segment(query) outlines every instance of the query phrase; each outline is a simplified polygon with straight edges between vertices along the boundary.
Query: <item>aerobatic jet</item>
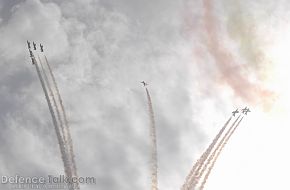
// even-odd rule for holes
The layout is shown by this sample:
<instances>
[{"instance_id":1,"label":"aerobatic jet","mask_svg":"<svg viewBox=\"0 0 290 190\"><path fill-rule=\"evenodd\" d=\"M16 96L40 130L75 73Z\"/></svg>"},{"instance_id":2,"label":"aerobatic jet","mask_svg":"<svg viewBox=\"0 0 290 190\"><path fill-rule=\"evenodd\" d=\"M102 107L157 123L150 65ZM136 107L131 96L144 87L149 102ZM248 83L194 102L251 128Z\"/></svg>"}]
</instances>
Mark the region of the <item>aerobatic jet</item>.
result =
<instances>
[{"instance_id":1,"label":"aerobatic jet","mask_svg":"<svg viewBox=\"0 0 290 190\"><path fill-rule=\"evenodd\" d=\"M28 50L29 49L31 48L30 43L27 39Z\"/></svg>"},{"instance_id":2,"label":"aerobatic jet","mask_svg":"<svg viewBox=\"0 0 290 190\"><path fill-rule=\"evenodd\" d=\"M148 85L145 81L140 82L144 85L144 87Z\"/></svg>"},{"instance_id":3,"label":"aerobatic jet","mask_svg":"<svg viewBox=\"0 0 290 190\"><path fill-rule=\"evenodd\" d=\"M31 49L30 43L27 39L27 43L30 56L33 66L35 64L34 60L35 62L34 57L33 53Z\"/></svg>"},{"instance_id":4,"label":"aerobatic jet","mask_svg":"<svg viewBox=\"0 0 290 190\"><path fill-rule=\"evenodd\" d=\"M242 109L242 113L246 115L247 115L248 112L251 112L249 108L245 107L246 108Z\"/></svg>"},{"instance_id":5,"label":"aerobatic jet","mask_svg":"<svg viewBox=\"0 0 290 190\"><path fill-rule=\"evenodd\" d=\"M43 46L44 45L40 44L41 52L43 52Z\"/></svg>"},{"instance_id":6,"label":"aerobatic jet","mask_svg":"<svg viewBox=\"0 0 290 190\"><path fill-rule=\"evenodd\" d=\"M232 113L235 118L235 115L239 113L238 109L236 109L236 110L232 112Z\"/></svg>"},{"instance_id":7,"label":"aerobatic jet","mask_svg":"<svg viewBox=\"0 0 290 190\"><path fill-rule=\"evenodd\" d=\"M34 59L34 57L32 52L29 48L29 51L32 62L33 66L35 64Z\"/></svg>"},{"instance_id":8,"label":"aerobatic jet","mask_svg":"<svg viewBox=\"0 0 290 190\"><path fill-rule=\"evenodd\" d=\"M33 51L29 50L30 56L32 59L34 57L32 52Z\"/></svg>"},{"instance_id":9,"label":"aerobatic jet","mask_svg":"<svg viewBox=\"0 0 290 190\"><path fill-rule=\"evenodd\" d=\"M33 41L33 45L35 51L36 49L36 45Z\"/></svg>"}]
</instances>

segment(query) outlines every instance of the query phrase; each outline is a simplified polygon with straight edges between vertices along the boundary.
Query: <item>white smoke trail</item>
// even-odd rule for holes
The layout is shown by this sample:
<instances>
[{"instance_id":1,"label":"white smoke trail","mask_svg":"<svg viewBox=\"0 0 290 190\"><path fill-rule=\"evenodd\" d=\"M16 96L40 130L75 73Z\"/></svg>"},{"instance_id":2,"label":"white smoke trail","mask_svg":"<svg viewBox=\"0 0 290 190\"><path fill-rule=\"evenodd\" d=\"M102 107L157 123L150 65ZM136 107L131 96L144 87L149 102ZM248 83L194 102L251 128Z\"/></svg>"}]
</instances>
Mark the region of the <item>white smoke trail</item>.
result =
<instances>
[{"instance_id":1,"label":"white smoke trail","mask_svg":"<svg viewBox=\"0 0 290 190\"><path fill-rule=\"evenodd\" d=\"M62 116L61 118L61 115L60 114L58 115L61 121L61 125L63 133L64 140L66 147L67 156L69 157L70 169L70 177L78 177L77 172L76 164L75 159L73 148L72 138L71 137L68 122L62 100L55 78L49 63L46 56L44 54L45 60L45 62L47 67L53 83L52 87L55 89L57 98L58 98L59 104L57 104L55 100L54 95L53 96L56 107L58 113L61 112ZM75 189L80 189L78 181L76 181L74 185L75 185ZM63 123L62 121L62 117L63 117L64 122ZM46 79L47 77L45 73Z\"/></svg>"},{"instance_id":2,"label":"white smoke trail","mask_svg":"<svg viewBox=\"0 0 290 190\"><path fill-rule=\"evenodd\" d=\"M223 127L216 136L212 142L206 150L202 155L197 161L192 168L188 176L187 177L185 182L182 187L182 190L187 190L191 189L192 184L194 183L195 175L195 174L199 172L203 164L212 150L219 139L223 133L230 121L231 121L232 117L230 117L226 122Z\"/></svg>"},{"instance_id":3,"label":"white smoke trail","mask_svg":"<svg viewBox=\"0 0 290 190\"><path fill-rule=\"evenodd\" d=\"M236 130L239 125L243 119L243 116L239 121L235 127L227 137L221 146L221 147L216 148L218 149L218 151L212 162L212 163L209 168L200 187L200 190L203 190L205 185L212 170L218 158L225 146L228 142L231 137Z\"/></svg>"},{"instance_id":4,"label":"white smoke trail","mask_svg":"<svg viewBox=\"0 0 290 190\"><path fill-rule=\"evenodd\" d=\"M50 96L53 102L52 103L52 107L53 105L55 109L57 114L57 118L60 125L59 124L61 131L61 135L64 142L65 148L67 148L66 139L65 135L64 128L62 120L59 109L58 108L56 100L52 90L51 85L50 83L47 75L42 62L38 54L39 65L41 66L41 70L43 74L44 78L44 81L47 87L49 94L49 98Z\"/></svg>"},{"instance_id":5,"label":"white smoke trail","mask_svg":"<svg viewBox=\"0 0 290 190\"><path fill-rule=\"evenodd\" d=\"M66 169L65 167L66 175L66 176L71 178L72 176L72 169L71 165L70 156L68 153L67 144L65 137L63 124L62 120L55 98L48 78L39 55L38 56L39 64L40 64L42 72L44 77L44 81L46 84L45 86L48 88L49 94L53 102L52 107L52 109L54 104L55 108L55 109L57 113L57 117L60 125L57 125L59 130L59 126L62 132L62 141L63 147L62 145L63 150L60 152L64 152L64 154L63 156L65 160L66 164L65 163ZM70 190L74 190L73 184L70 180L68 184ZM61 134L60 135L61 137Z\"/></svg>"},{"instance_id":6,"label":"white smoke trail","mask_svg":"<svg viewBox=\"0 0 290 190\"><path fill-rule=\"evenodd\" d=\"M240 117L240 115L234 122L220 141L217 146L206 161L206 163L202 165L202 170L201 172L196 174L195 177L195 179L192 187L194 187L194 189L196 185L197 185L201 178L204 173L213 159L217 152L219 148L223 143L234 127L236 123Z\"/></svg>"},{"instance_id":7,"label":"white smoke trail","mask_svg":"<svg viewBox=\"0 0 290 190\"><path fill-rule=\"evenodd\" d=\"M56 117L50 100L49 97L45 84L45 83L42 76L37 62L35 59L35 57L33 57L32 60L34 65L35 65L37 73L41 83L42 88L44 92L46 100L48 104L49 110L51 114L53 122L54 127L56 132L57 137L60 150L61 156L64 166L65 174L68 175L69 175L69 171L68 170L69 166L67 162L65 161L67 160L65 156L65 148L63 140L60 133Z\"/></svg>"},{"instance_id":8,"label":"white smoke trail","mask_svg":"<svg viewBox=\"0 0 290 190\"><path fill-rule=\"evenodd\" d=\"M236 123L239 119L242 116L239 116L234 122L223 137L222 139L217 146L217 147L209 157L208 159L207 157L206 163L203 163L201 168L202 168L201 172L200 173L196 173L195 180L196 178L195 182L194 187L198 181L199 182L200 179L205 171L208 167L208 166L212 160L215 154L216 154L217 148L221 146L221 145L229 134L230 132L234 127Z\"/></svg>"},{"instance_id":9,"label":"white smoke trail","mask_svg":"<svg viewBox=\"0 0 290 190\"><path fill-rule=\"evenodd\" d=\"M74 152L72 138L71 138L69 126L67 118L65 109L64 108L63 102L61 97L60 94L55 78L49 63L46 56L44 55L46 63L47 66L53 82L53 87L55 88L56 92L60 105L61 113L62 111L65 126L65 130L67 137L69 149L72 159L73 168L74 172L74 175L77 176L77 170L76 165Z\"/></svg>"},{"instance_id":10,"label":"white smoke trail","mask_svg":"<svg viewBox=\"0 0 290 190\"><path fill-rule=\"evenodd\" d=\"M146 87L146 91L147 97L149 110L150 122L151 126L150 127L150 134L152 143L151 144L151 165L151 178L152 182L151 186L151 190L158 190L158 168L157 151L156 132L155 121L153 109L151 97L148 89Z\"/></svg>"}]
</instances>

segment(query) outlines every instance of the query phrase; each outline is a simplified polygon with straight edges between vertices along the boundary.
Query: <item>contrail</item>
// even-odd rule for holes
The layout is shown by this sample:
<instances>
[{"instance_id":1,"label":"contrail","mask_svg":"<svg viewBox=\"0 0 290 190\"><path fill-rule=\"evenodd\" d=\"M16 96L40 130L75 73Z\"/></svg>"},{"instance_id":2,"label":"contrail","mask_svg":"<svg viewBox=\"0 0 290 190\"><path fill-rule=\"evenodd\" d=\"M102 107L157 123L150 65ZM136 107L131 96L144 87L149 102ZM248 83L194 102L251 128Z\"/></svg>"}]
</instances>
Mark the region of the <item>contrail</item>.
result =
<instances>
[{"instance_id":1,"label":"contrail","mask_svg":"<svg viewBox=\"0 0 290 190\"><path fill-rule=\"evenodd\" d=\"M230 138L236 130L240 123L243 119L245 117L242 117L234 128L231 132L226 138L224 142L222 143L220 147L217 147L218 151L212 162L212 163L209 168L200 187L200 190L203 190L209 176L218 158L225 146L228 142Z\"/></svg>"},{"instance_id":2,"label":"contrail","mask_svg":"<svg viewBox=\"0 0 290 190\"><path fill-rule=\"evenodd\" d=\"M32 60L32 64L34 64L44 92L52 118L54 127L55 129L59 146L62 160L64 165L64 170L65 174L68 178L67 185L69 190L79 189L79 185L77 181L72 181L73 174L76 174L74 168L76 168L73 163L75 163L73 157L72 147L67 141L67 131L64 126L63 121L67 124L65 113L62 113L66 119L63 119L58 104L54 94L54 90L52 89L53 85L51 87L50 81L43 64L40 58L39 54L37 54L39 63L37 62L35 57L30 47L30 44L27 40L28 48ZM36 51L36 45L33 41L34 49ZM59 97L61 103L62 105L61 99ZM55 113L55 112L57 113L57 118ZM78 175L73 175L76 177ZM51 69L49 68L51 73ZM59 95L59 91L57 94ZM47 63L47 58L46 61ZM41 65L41 70L40 68ZM62 108L63 110L63 105Z\"/></svg>"},{"instance_id":3,"label":"contrail","mask_svg":"<svg viewBox=\"0 0 290 190\"><path fill-rule=\"evenodd\" d=\"M151 179L152 181L151 190L158 190L158 178L157 174L158 168L157 151L156 132L155 121L153 109L151 97L149 92L147 88L146 87L146 91L148 103L150 120L151 124L150 130L151 142L152 140L151 149L151 163Z\"/></svg>"},{"instance_id":4,"label":"contrail","mask_svg":"<svg viewBox=\"0 0 290 190\"><path fill-rule=\"evenodd\" d=\"M217 150L222 144L224 142L226 138L234 127L236 123L240 117L240 115L234 122L231 126L227 131L226 133L218 144L216 149L215 149L213 153L212 152L209 158L207 158L205 165L203 162L202 167L202 171L200 173L196 173L194 180L194 182L192 187L195 187L208 167L208 166L213 159L217 152Z\"/></svg>"},{"instance_id":5,"label":"contrail","mask_svg":"<svg viewBox=\"0 0 290 190\"><path fill-rule=\"evenodd\" d=\"M69 168L65 169L69 172L66 174L68 177L72 177L73 175L73 173L70 158L71 157L68 151L68 146L65 133L63 124L59 109L54 95L47 75L42 62L38 54L39 65L40 63L41 69L46 83L47 89L48 87L49 94L52 99L53 103L52 105L54 105L56 110L57 116L60 126L60 128L62 132L62 138L64 146L64 150L65 154L64 156L66 160L67 164L65 165L69 165ZM72 183L69 184L72 185Z\"/></svg>"},{"instance_id":6,"label":"contrail","mask_svg":"<svg viewBox=\"0 0 290 190\"><path fill-rule=\"evenodd\" d=\"M206 161L208 161L204 164L205 163L201 164L205 166L202 167L202 171L199 173L197 173L199 177L202 175L210 162L213 156L217 149L218 148L214 149L213 153L210 154L212 155L208 158L207 159ZM220 141L218 145L216 146L219 147L221 145L227 136L233 128L240 117L239 115L237 118L231 126L227 131L226 133Z\"/></svg>"},{"instance_id":7,"label":"contrail","mask_svg":"<svg viewBox=\"0 0 290 190\"><path fill-rule=\"evenodd\" d=\"M60 126L62 133L62 138L64 142L65 147L66 145L66 140L65 135L64 128L62 120L57 104L56 100L51 87L48 77L46 73L42 62L38 54L39 65L40 63L41 68L44 78L46 85L48 89L49 94L53 102L52 106L53 104L55 107L56 113L57 111L57 116Z\"/></svg>"},{"instance_id":8,"label":"contrail","mask_svg":"<svg viewBox=\"0 0 290 190\"><path fill-rule=\"evenodd\" d=\"M63 144L62 148L63 148L62 152L66 153L63 156L65 159L66 164L64 165L69 166L64 170L67 171L66 176L71 178L72 176L72 170L69 152L68 151L68 146L66 141L62 119L53 93L49 80L40 58L38 54L39 63L41 67L42 72L44 77L44 82L46 82L46 85L48 89L50 97L52 98L53 104L57 113L57 117L60 125L60 129L62 130L62 144ZM73 184L70 180L68 184L69 185L69 189L74 190ZM58 131L59 129L59 125L57 125L58 127Z\"/></svg>"},{"instance_id":9,"label":"contrail","mask_svg":"<svg viewBox=\"0 0 290 190\"><path fill-rule=\"evenodd\" d=\"M218 140L221 136L229 123L231 121L232 117L230 117L226 122L223 127L216 136L212 142L206 150L202 155L197 161L192 168L188 176L187 177L185 182L183 186L182 185L182 190L185 190L190 189L191 186L194 182L194 177L200 170L203 164L207 158L214 147Z\"/></svg>"},{"instance_id":10,"label":"contrail","mask_svg":"<svg viewBox=\"0 0 290 190\"><path fill-rule=\"evenodd\" d=\"M72 156L72 160L75 173L76 177L77 176L75 158L74 160L75 156L73 150L73 146L72 139L70 133L69 126L67 118L62 99L60 95L60 93L56 82L55 77L53 73L49 63L46 56L44 55L48 69L52 79L54 87L55 87L56 93L59 100L61 111L63 115L64 123L66 128L66 132L68 140L70 151L70 152Z\"/></svg>"},{"instance_id":11,"label":"contrail","mask_svg":"<svg viewBox=\"0 0 290 190\"><path fill-rule=\"evenodd\" d=\"M68 177L69 172L68 170L69 166L67 163L65 156L64 145L59 129L56 118L55 113L54 113L52 105L50 101L48 93L46 88L45 83L42 76L37 62L35 59L35 57L33 57L32 60L34 65L35 65L37 73L41 83L42 88L44 92L46 100L48 104L49 110L51 114L53 123L56 133L60 150L61 154L61 156L64 166L65 173Z\"/></svg>"},{"instance_id":12,"label":"contrail","mask_svg":"<svg viewBox=\"0 0 290 190\"><path fill-rule=\"evenodd\" d=\"M63 116L64 122L65 127L62 126L64 139L66 143L68 150L67 150L70 157L70 159L72 166L72 175L75 175L73 176L78 177L77 173L77 169L75 159L75 157L73 149L73 144L72 139L70 133L68 122L65 110L63 104L62 98L61 98L59 90L53 73L49 63L46 56L44 54L46 64L48 68L50 76L51 76L53 83L53 87L55 88L57 97L59 101L60 109ZM78 182L76 182L75 185L76 185L76 189L80 189L79 186ZM56 106L58 106L57 103Z\"/></svg>"}]
</instances>

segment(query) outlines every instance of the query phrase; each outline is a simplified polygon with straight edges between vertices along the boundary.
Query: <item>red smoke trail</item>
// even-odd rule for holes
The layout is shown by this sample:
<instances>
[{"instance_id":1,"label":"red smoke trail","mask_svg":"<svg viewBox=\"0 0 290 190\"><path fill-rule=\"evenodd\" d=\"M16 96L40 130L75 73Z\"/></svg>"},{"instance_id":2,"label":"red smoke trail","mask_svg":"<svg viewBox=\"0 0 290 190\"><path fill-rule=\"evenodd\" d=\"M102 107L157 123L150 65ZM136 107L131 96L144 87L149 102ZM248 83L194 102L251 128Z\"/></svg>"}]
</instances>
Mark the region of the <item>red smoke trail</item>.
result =
<instances>
[{"instance_id":1,"label":"red smoke trail","mask_svg":"<svg viewBox=\"0 0 290 190\"><path fill-rule=\"evenodd\" d=\"M273 98L273 92L263 89L259 86L249 81L247 77L242 73L243 69L234 59L232 54L222 46L219 42L220 37L218 36L218 32L216 26L217 21L213 13L213 5L211 0L203 0L204 8L204 20L205 28L207 35L208 39L207 43L208 49L214 58L217 66L222 75L222 79L234 90L235 94L247 101L251 103L258 103L258 102L262 96L264 100L260 101L266 103L266 104L270 103L270 98Z\"/></svg>"},{"instance_id":2,"label":"red smoke trail","mask_svg":"<svg viewBox=\"0 0 290 190\"><path fill-rule=\"evenodd\" d=\"M152 182L151 186L151 190L158 190L158 175L157 177L158 172L158 168L157 151L156 132L155 121L153 109L151 97L148 89L146 87L146 92L148 103L149 112L150 120L150 127L151 145L151 167L151 178Z\"/></svg>"},{"instance_id":3,"label":"red smoke trail","mask_svg":"<svg viewBox=\"0 0 290 190\"><path fill-rule=\"evenodd\" d=\"M197 161L192 168L188 176L187 177L185 182L182 188L184 190L189 189L192 184L193 183L195 174L200 170L203 164L214 147L218 140L221 136L229 123L231 121L232 117L230 117L226 122L223 127L216 136L212 142L206 150L202 155Z\"/></svg>"},{"instance_id":4,"label":"red smoke trail","mask_svg":"<svg viewBox=\"0 0 290 190\"><path fill-rule=\"evenodd\" d=\"M212 162L212 163L209 168L200 187L200 190L203 190L205 185L212 170L218 158L225 146L228 142L231 137L236 130L240 123L243 119L243 116L239 121L235 127L227 137L224 142L221 146L217 148L218 150L218 151Z\"/></svg>"},{"instance_id":5,"label":"red smoke trail","mask_svg":"<svg viewBox=\"0 0 290 190\"><path fill-rule=\"evenodd\" d=\"M207 158L206 163L202 163L201 166L202 169L200 173L198 171L195 175L193 185L192 183L191 187L195 187L199 182L202 176L208 167L210 163L213 159L217 151L217 150L222 144L225 140L228 135L229 135L231 131L234 127L236 123L240 117L240 115L234 122L223 137L218 144L216 149L211 154L209 158Z\"/></svg>"}]
</instances>

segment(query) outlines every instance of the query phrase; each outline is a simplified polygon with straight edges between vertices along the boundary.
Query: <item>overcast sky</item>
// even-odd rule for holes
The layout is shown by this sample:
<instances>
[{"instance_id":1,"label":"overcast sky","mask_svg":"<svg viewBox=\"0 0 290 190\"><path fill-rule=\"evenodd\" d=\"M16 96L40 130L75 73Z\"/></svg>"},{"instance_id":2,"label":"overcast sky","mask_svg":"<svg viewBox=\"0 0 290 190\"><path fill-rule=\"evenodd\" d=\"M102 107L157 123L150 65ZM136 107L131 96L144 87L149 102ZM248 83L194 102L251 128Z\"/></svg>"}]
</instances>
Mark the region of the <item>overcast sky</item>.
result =
<instances>
[{"instance_id":1,"label":"overcast sky","mask_svg":"<svg viewBox=\"0 0 290 190\"><path fill-rule=\"evenodd\" d=\"M207 190L222 189L226 190L259 189L290 189L287 176L290 169L288 148L289 140L290 87L287 83L290 79L287 72L290 56L289 51L290 43L289 2L285 0L232 1L196 0L60 0L0 0L0 175L12 175L35 176L58 175L63 173L62 163L49 110L34 67L30 61L26 40L44 44L44 49L56 77L68 116L72 134L79 176L94 176L97 180L97 185L83 186L82 189L127 190L150 188L150 174L149 169L150 151L149 120L145 91L140 82L144 80L149 83L156 120L159 170L159 186L161 190L177 190L181 187L194 162L208 145L234 109L249 106L252 111L244 120L239 129L222 154L206 186ZM8 187L0 186L1 190Z\"/></svg>"}]
</instances>

